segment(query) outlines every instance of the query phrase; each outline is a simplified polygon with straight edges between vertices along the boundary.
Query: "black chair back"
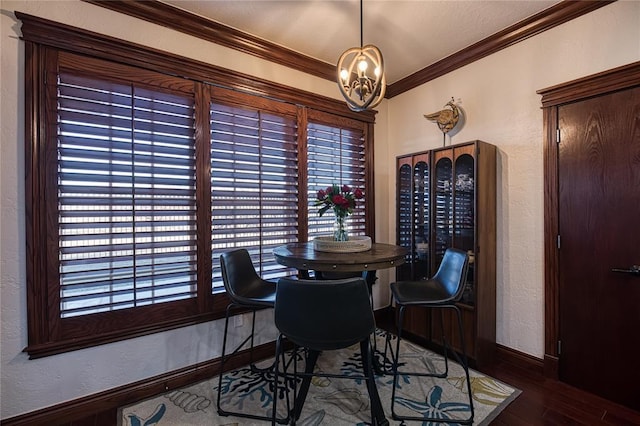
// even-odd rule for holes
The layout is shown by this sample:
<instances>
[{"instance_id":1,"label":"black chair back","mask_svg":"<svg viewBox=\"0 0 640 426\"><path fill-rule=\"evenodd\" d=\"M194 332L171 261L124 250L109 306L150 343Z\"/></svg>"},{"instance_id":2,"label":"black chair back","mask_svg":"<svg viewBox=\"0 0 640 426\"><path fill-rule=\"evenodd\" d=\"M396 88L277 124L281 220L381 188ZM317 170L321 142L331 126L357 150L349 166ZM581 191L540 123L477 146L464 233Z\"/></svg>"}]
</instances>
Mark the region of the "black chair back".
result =
<instances>
[{"instance_id":1,"label":"black chair back","mask_svg":"<svg viewBox=\"0 0 640 426\"><path fill-rule=\"evenodd\" d=\"M239 305L258 306L273 306L274 299L273 284L261 278L257 273L253 265L250 255L246 249L237 249L220 254L220 261L224 286L228 296L235 303Z\"/></svg>"},{"instance_id":2,"label":"black chair back","mask_svg":"<svg viewBox=\"0 0 640 426\"><path fill-rule=\"evenodd\" d=\"M458 301L462 296L467 278L469 259L467 253L461 250L454 248L448 248L445 252L444 256L438 270L432 279L438 282L448 294L448 300Z\"/></svg>"},{"instance_id":3,"label":"black chair back","mask_svg":"<svg viewBox=\"0 0 640 426\"><path fill-rule=\"evenodd\" d=\"M282 334L299 346L318 351L333 350L347 347L362 341L375 331L375 323L367 285L363 278L354 278L326 281L281 278L277 284L275 308L275 325Z\"/></svg>"}]
</instances>

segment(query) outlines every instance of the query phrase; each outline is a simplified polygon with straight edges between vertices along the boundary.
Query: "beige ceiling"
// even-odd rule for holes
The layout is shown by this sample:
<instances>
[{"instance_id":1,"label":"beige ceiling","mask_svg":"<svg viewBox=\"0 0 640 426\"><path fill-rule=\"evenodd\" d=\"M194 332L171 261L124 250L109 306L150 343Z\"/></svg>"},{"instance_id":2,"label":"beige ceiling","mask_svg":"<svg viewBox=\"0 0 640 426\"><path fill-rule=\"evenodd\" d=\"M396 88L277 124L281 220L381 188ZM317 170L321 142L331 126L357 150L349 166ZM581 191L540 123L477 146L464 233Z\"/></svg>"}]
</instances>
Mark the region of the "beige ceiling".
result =
<instances>
[{"instance_id":1,"label":"beige ceiling","mask_svg":"<svg viewBox=\"0 0 640 426\"><path fill-rule=\"evenodd\" d=\"M387 70L387 82L391 84L491 35L560 2L556 0L503 0L499 1L479 0L364 0L364 44L375 44L382 50ZM166 3L325 62L335 64L342 51L360 44L359 0L162 0Z\"/></svg>"}]
</instances>

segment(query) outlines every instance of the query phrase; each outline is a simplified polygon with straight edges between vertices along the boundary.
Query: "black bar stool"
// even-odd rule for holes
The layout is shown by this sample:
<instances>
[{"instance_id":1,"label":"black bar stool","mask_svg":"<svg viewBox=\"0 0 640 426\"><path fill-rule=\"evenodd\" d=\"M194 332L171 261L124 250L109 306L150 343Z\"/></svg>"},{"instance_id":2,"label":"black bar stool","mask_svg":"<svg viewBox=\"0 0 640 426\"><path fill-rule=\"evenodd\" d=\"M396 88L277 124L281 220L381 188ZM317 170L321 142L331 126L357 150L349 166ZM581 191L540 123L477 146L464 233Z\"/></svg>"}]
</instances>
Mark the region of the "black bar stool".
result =
<instances>
[{"instance_id":1,"label":"black bar stool","mask_svg":"<svg viewBox=\"0 0 640 426\"><path fill-rule=\"evenodd\" d=\"M273 371L273 365L261 370L253 363L253 354L256 310L274 307L276 294L276 283L262 279L256 272L247 249L239 249L223 253L220 257L223 281L226 292L231 301L226 310L223 344L220 366L220 371L218 387L217 410L220 415L225 416L232 415L256 420L271 421L273 416L262 416L241 412L225 410L221 406L222 382L225 363L250 341L250 368L255 372ZM226 350L228 327L230 312L236 308L243 308L252 310L252 325L251 334L231 353L227 355ZM276 419L279 423L288 423L288 417ZM278 398L278 391L273 395ZM287 406L289 404L287 390Z\"/></svg>"},{"instance_id":2,"label":"black bar stool","mask_svg":"<svg viewBox=\"0 0 640 426\"><path fill-rule=\"evenodd\" d=\"M392 283L390 286L393 298L399 309L398 328L396 350L393 365L394 384L392 390L391 410L393 419L398 420L413 420L423 422L449 422L463 424L472 424L474 416L473 400L464 339L464 332L461 313L456 304L460 299L464 290L467 275L469 260L466 252L453 248L447 249L437 272L431 279L420 281L403 281ZM445 336L442 313L446 309L451 309L456 313L462 348L462 358L460 358L455 350L450 350L465 371L470 411L470 416L465 419L451 419L404 416L399 415L395 412L396 392L399 375L444 378L448 377L448 353L450 349ZM411 372L399 371L400 344L405 307L416 306L441 310L441 323L444 347L445 371L440 373L434 372Z\"/></svg>"}]
</instances>

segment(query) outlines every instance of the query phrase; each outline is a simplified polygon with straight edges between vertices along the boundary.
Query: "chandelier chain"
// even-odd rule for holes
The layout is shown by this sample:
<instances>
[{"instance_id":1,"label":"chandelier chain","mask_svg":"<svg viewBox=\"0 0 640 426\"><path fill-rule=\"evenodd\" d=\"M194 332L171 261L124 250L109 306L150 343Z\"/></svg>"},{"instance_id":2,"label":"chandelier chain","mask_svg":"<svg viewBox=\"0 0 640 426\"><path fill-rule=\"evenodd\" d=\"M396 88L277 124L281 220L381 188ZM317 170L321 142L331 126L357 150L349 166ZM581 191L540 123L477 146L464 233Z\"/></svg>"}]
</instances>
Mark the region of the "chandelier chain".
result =
<instances>
[{"instance_id":1,"label":"chandelier chain","mask_svg":"<svg viewBox=\"0 0 640 426\"><path fill-rule=\"evenodd\" d=\"M360 0L360 46L361 48L364 46L363 41L363 0Z\"/></svg>"}]
</instances>

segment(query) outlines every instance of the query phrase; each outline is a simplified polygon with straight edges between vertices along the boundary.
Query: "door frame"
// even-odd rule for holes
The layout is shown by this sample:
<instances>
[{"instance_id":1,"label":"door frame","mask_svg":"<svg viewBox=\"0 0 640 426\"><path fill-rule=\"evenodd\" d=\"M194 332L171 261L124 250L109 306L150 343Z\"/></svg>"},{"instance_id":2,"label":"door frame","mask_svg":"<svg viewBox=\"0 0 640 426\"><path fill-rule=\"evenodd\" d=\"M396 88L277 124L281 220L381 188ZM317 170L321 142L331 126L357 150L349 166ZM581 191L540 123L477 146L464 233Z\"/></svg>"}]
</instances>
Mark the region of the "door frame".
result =
<instances>
[{"instance_id":1,"label":"door frame","mask_svg":"<svg viewBox=\"0 0 640 426\"><path fill-rule=\"evenodd\" d=\"M558 349L559 335L559 258L558 247L559 225L559 170L557 137L558 121L558 106L582 100L588 98L640 86L640 61L565 83L539 90L536 93L542 96L543 122L543 137L544 151L543 155L544 189L544 255L545 323L544 376L555 379L559 379L559 353Z\"/></svg>"}]
</instances>

